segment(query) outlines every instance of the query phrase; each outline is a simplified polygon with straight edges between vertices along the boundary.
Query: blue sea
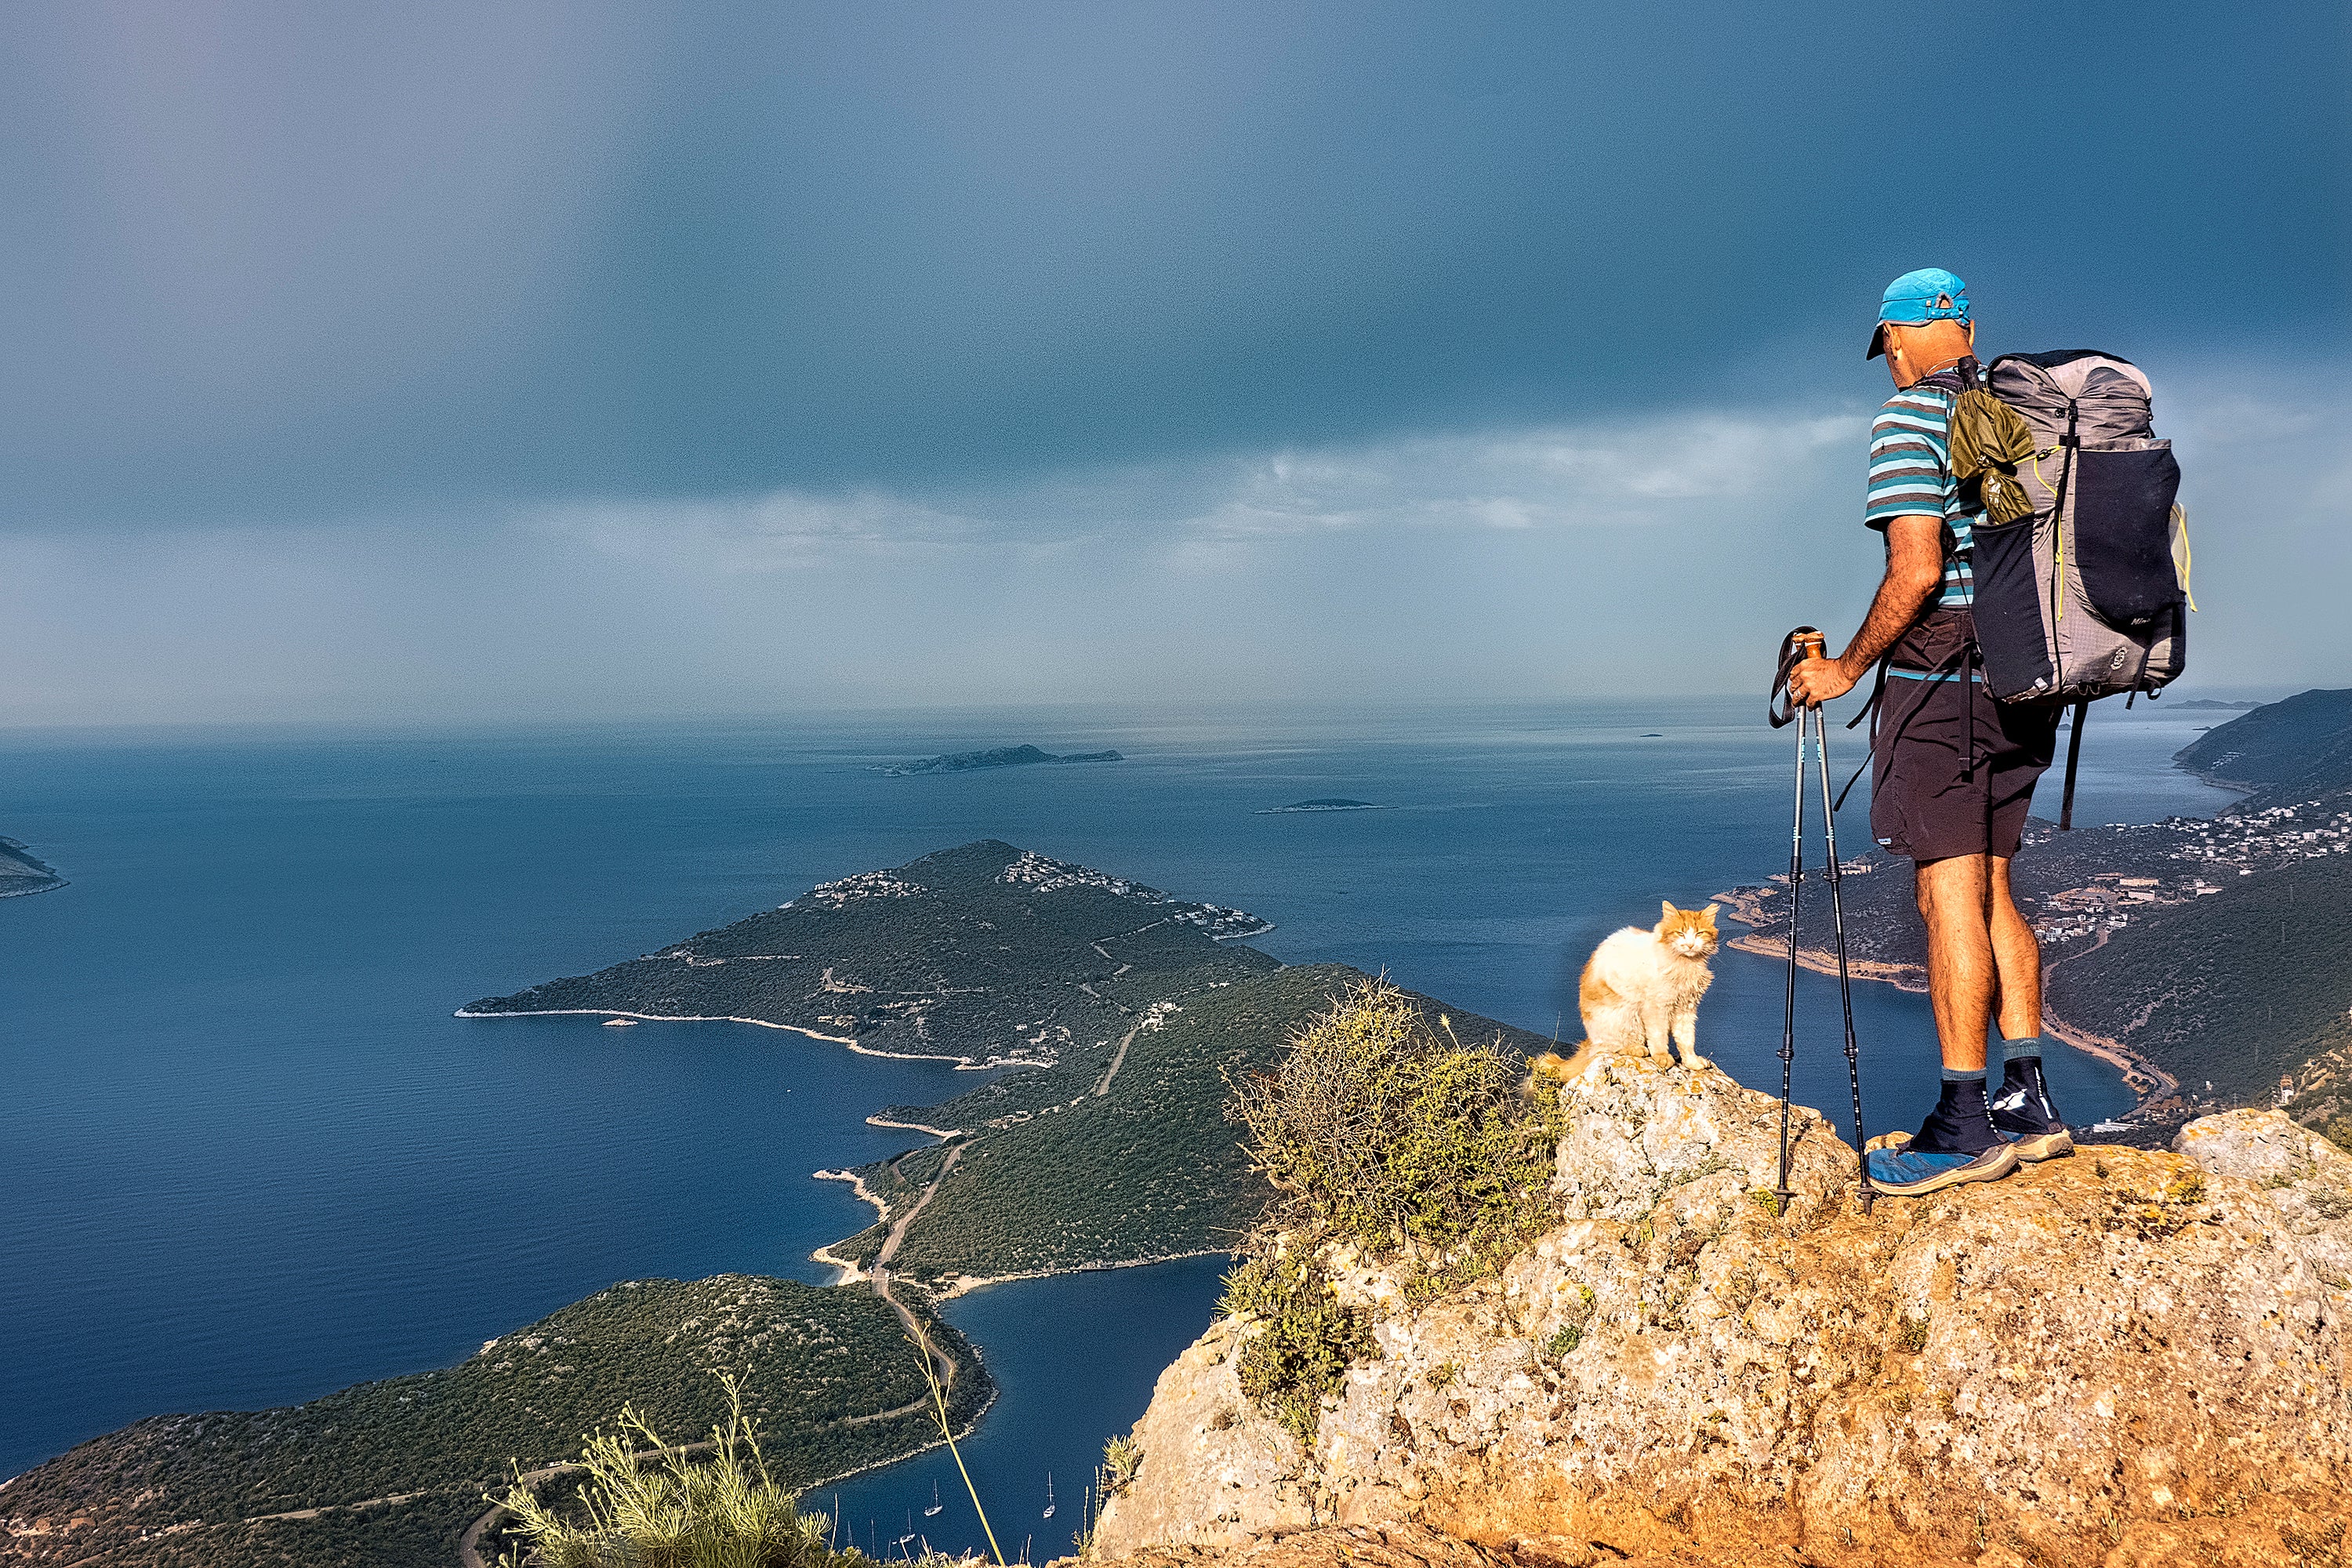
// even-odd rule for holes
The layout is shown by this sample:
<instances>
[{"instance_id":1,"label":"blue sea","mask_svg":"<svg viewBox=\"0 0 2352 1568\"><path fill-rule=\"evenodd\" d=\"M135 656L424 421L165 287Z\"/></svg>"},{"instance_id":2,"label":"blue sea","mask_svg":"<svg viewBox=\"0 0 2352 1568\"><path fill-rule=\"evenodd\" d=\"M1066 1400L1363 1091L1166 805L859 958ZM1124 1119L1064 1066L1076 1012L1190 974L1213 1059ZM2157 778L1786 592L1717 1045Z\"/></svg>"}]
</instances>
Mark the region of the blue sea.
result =
<instances>
[{"instance_id":1,"label":"blue sea","mask_svg":"<svg viewBox=\"0 0 2352 1568\"><path fill-rule=\"evenodd\" d=\"M971 1081L935 1064L874 1059L778 1032L718 1023L602 1029L593 1018L457 1020L465 1001L595 968L783 901L814 883L989 836L1273 920L1259 945L1288 962L1342 960L1510 1024L1575 1038L1575 967L1607 931L1786 868L1790 751L1748 701L1346 713L1021 711L441 733L315 730L0 734L0 826L71 879L67 889L0 904L0 1477L148 1414L295 1403L361 1380L457 1362L486 1341L620 1279L752 1271L824 1280L811 1249L866 1225L871 1211L812 1173L894 1153L910 1135L864 1124L882 1104L942 1099ZM1159 1370L1209 1321L1220 1266L1194 1260L988 1288L950 1305L1004 1390L965 1451L1008 1554L1066 1552L1100 1446L1139 1415ZM2211 812L2227 798L2168 767L2203 714L2096 715L2078 810L2091 823ZM1922 997L1856 988L1871 1126L1914 1124L1936 1091L1936 1054ZM940 1548L982 1543L944 1454L841 1487L844 1528L887 1546L912 1523ZM1702 1017L1702 1047L1746 1083L1777 1088L1781 969L1727 952ZM1118 748L1120 763L890 779L870 766L936 752L1028 742L1054 751ZM1833 981L1804 977L1797 1094L1848 1121ZM2063 1110L2080 1123L2125 1110L2131 1098L2105 1064L2063 1051L2050 1064ZM1374 801L1377 812L1263 814L1318 795ZM1860 796L1842 819L1849 854L1867 844ZM1062 1506L1040 1519L1049 1471Z\"/></svg>"}]
</instances>

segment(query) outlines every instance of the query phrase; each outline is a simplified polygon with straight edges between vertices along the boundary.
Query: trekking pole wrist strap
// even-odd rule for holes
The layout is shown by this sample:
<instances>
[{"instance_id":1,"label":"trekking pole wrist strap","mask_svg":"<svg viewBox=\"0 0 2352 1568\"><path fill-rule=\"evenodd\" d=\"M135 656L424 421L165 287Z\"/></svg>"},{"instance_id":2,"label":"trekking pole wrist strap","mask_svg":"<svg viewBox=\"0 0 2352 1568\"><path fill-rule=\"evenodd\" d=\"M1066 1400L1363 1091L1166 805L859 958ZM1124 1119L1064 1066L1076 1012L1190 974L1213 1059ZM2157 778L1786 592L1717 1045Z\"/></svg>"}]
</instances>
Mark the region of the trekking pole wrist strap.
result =
<instances>
[{"instance_id":1,"label":"trekking pole wrist strap","mask_svg":"<svg viewBox=\"0 0 2352 1568\"><path fill-rule=\"evenodd\" d=\"M1788 688L1789 679L1795 668L1807 656L1803 649L1808 641L1823 637L1819 629L1810 626L1799 626L1785 636L1780 646L1771 686L1768 693L1768 721L1773 729L1784 727L1797 717L1797 704Z\"/></svg>"}]
</instances>

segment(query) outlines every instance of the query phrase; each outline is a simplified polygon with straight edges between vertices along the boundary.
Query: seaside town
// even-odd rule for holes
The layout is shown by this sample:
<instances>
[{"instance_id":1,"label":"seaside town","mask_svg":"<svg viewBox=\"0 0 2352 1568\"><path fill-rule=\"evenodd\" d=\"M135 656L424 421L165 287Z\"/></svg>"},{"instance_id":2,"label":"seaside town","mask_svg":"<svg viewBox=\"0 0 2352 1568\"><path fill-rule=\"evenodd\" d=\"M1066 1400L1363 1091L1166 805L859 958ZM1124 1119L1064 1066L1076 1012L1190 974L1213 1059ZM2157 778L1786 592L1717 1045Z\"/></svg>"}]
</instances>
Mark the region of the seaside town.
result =
<instances>
[{"instance_id":1,"label":"seaside town","mask_svg":"<svg viewBox=\"0 0 2352 1568\"><path fill-rule=\"evenodd\" d=\"M2207 818L2172 817L2149 825L2114 824L2063 832L2039 818L2030 825L2014 870L2017 897L2053 960L2101 943L2141 917L2221 892L2236 880L2326 856L2352 853L2352 806L2318 800ZM1899 866L1874 852L1842 860L1854 965L1902 968L1924 963L1924 947L1906 876L1873 875ZM1788 879L1783 873L1723 894L1736 917L1756 928L1752 945L1780 952ZM1818 891L1804 900L1805 949L1826 946L1828 910Z\"/></svg>"},{"instance_id":2,"label":"seaside town","mask_svg":"<svg viewBox=\"0 0 2352 1568\"><path fill-rule=\"evenodd\" d=\"M2046 858L2032 871L2032 889L2019 891L2033 900L2034 928L2044 942L2057 946L2102 939L2149 912L2221 892L2228 881L2332 854L2352 853L2352 810L2316 801L2201 819L2176 817L2147 826L2116 825L2063 837L2046 823L2030 828L2025 844ZM2102 868L2074 879L2067 873L2093 866ZM2032 861L2021 855L2019 864L2021 881Z\"/></svg>"}]
</instances>

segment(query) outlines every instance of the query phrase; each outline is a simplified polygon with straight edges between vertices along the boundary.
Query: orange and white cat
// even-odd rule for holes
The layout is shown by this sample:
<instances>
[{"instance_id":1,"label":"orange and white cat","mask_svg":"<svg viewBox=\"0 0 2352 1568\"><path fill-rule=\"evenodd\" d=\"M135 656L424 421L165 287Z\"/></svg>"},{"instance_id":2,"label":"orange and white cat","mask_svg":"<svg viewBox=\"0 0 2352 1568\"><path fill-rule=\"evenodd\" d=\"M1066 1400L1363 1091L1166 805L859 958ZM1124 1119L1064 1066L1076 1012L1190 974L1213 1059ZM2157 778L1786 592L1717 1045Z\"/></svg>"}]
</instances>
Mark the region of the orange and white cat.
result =
<instances>
[{"instance_id":1,"label":"orange and white cat","mask_svg":"<svg viewBox=\"0 0 2352 1568\"><path fill-rule=\"evenodd\" d=\"M1593 1052L1616 1055L1647 1054L1658 1066L1673 1066L1677 1047L1684 1065L1696 1069L1713 1066L1696 1048L1696 1005L1712 983L1707 961L1718 949L1716 904L1687 911L1664 901L1662 921L1651 930L1627 926L1603 940L1584 967L1580 983L1580 1010L1588 1039L1570 1059L1547 1052L1532 1064L1537 1071L1563 1079L1581 1068Z\"/></svg>"}]
</instances>

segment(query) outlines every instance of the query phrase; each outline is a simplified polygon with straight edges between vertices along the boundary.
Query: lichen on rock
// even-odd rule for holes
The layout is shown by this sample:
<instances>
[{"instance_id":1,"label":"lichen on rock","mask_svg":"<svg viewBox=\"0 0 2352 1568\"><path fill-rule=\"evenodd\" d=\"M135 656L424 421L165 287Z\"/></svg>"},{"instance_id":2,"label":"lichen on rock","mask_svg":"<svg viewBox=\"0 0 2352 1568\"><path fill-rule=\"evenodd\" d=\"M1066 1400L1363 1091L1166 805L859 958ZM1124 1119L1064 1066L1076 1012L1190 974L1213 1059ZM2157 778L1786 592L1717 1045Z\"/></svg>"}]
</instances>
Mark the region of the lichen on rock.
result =
<instances>
[{"instance_id":1,"label":"lichen on rock","mask_svg":"<svg viewBox=\"0 0 2352 1568\"><path fill-rule=\"evenodd\" d=\"M1265 1550L1279 1538L1339 1542L1329 1531L1420 1532L1528 1561L1572 1565L1626 1557L1722 1563L2342 1562L2352 1455L2345 1324L2352 1159L2275 1114L2231 1113L2185 1129L2177 1153L2094 1147L1997 1183L1859 1207L1854 1153L1815 1112L1796 1110L1790 1212L1775 1212L1779 1104L1720 1074L1602 1058L1565 1087L1553 1192L1560 1217L1489 1278L1428 1299L1402 1287L1403 1263L1335 1248L1322 1263L1338 1302L1367 1320L1376 1349L1349 1363L1306 1445L1244 1397L1234 1363L1255 1324L1227 1316L1167 1369L1134 1437L1143 1458L1134 1483L1108 1503L1093 1537L1097 1556Z\"/></svg>"}]
</instances>

